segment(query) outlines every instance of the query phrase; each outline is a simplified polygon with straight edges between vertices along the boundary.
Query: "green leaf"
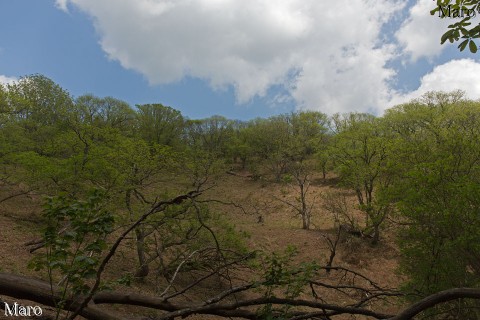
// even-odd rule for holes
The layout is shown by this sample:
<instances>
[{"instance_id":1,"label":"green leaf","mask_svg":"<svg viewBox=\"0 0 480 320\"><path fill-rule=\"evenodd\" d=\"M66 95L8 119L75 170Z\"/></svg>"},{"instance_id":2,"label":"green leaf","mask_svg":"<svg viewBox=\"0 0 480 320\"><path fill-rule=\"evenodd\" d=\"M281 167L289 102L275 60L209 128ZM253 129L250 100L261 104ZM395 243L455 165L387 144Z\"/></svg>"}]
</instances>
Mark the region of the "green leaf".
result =
<instances>
[{"instance_id":1,"label":"green leaf","mask_svg":"<svg viewBox=\"0 0 480 320\"><path fill-rule=\"evenodd\" d=\"M458 29L456 29L453 34L454 39L457 40L460 38L460 33ZM453 39L450 39L451 42L453 42Z\"/></svg>"},{"instance_id":2,"label":"green leaf","mask_svg":"<svg viewBox=\"0 0 480 320\"><path fill-rule=\"evenodd\" d=\"M463 43L462 41L458 47L461 50L459 51L463 51L466 47L469 42L469 40L467 39L463 41Z\"/></svg>"},{"instance_id":3,"label":"green leaf","mask_svg":"<svg viewBox=\"0 0 480 320\"><path fill-rule=\"evenodd\" d=\"M476 53L477 51L477 46L473 40L472 39L469 43L469 48L472 53Z\"/></svg>"},{"instance_id":4,"label":"green leaf","mask_svg":"<svg viewBox=\"0 0 480 320\"><path fill-rule=\"evenodd\" d=\"M451 37L453 34L454 30L450 30L448 31L442 35L441 40L441 44L445 43L446 40L451 38Z\"/></svg>"},{"instance_id":5,"label":"green leaf","mask_svg":"<svg viewBox=\"0 0 480 320\"><path fill-rule=\"evenodd\" d=\"M462 27L461 26L460 30L463 36L467 36L469 35L469 31L466 29Z\"/></svg>"}]
</instances>

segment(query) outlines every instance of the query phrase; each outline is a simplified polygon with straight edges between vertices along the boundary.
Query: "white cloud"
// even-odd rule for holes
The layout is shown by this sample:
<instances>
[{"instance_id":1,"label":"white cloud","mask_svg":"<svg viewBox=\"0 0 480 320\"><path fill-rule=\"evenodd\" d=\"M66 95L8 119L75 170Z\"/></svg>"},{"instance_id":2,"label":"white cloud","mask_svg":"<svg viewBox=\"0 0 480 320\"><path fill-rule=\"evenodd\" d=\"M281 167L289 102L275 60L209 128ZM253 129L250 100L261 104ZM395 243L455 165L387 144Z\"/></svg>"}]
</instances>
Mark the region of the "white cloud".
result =
<instances>
[{"instance_id":1,"label":"white cloud","mask_svg":"<svg viewBox=\"0 0 480 320\"><path fill-rule=\"evenodd\" d=\"M460 59L458 60L453 60L441 65L436 66L431 72L422 77L420 85L418 89L407 94L395 96L390 103L390 106L396 105L402 103L407 102L413 99L418 98L428 91L442 91L449 92L458 89L465 91L469 99L480 99L480 64L471 59Z\"/></svg>"},{"instance_id":2,"label":"white cloud","mask_svg":"<svg viewBox=\"0 0 480 320\"><path fill-rule=\"evenodd\" d=\"M2 85L11 84L16 81L17 81L17 79L13 77L9 77L2 75L0 75L0 84Z\"/></svg>"},{"instance_id":3,"label":"white cloud","mask_svg":"<svg viewBox=\"0 0 480 320\"><path fill-rule=\"evenodd\" d=\"M110 59L116 60L124 67L141 73L153 84L177 82L187 76L205 79L214 89L233 85L239 103L244 103L256 96L264 96L272 85L284 85L300 107L318 109L329 113L352 110L365 111L385 104L391 94L387 83L394 75L394 71L385 65L392 58L393 48L381 42L381 27L400 10L404 3L398 0L342 0L332 1L302 0L65 0L56 0L59 8L67 8L67 3L75 5L91 16L100 37L100 44Z\"/></svg>"},{"instance_id":4,"label":"white cloud","mask_svg":"<svg viewBox=\"0 0 480 320\"><path fill-rule=\"evenodd\" d=\"M430 59L440 54L441 52L448 44L440 45L441 36L447 31L447 25L452 24L452 20L447 18L443 19L439 18L438 14L434 16L430 15L430 10L435 9L435 2L424 0L417 0L416 4L410 8L409 16L402 25L400 29L396 33L396 38L404 49L405 53L409 54L412 61L415 61L422 57L425 57Z\"/></svg>"}]
</instances>

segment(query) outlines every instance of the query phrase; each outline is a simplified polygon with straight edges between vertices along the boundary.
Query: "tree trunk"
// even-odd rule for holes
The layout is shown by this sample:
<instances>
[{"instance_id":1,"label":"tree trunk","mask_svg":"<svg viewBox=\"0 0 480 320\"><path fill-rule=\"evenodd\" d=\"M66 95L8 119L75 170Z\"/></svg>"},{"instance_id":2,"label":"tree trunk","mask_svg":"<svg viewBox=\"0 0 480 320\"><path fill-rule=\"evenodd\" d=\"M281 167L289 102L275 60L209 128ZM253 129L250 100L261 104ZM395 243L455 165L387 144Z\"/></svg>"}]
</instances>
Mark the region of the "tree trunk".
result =
<instances>
[{"instance_id":1,"label":"tree trunk","mask_svg":"<svg viewBox=\"0 0 480 320\"><path fill-rule=\"evenodd\" d=\"M303 223L303 229L308 230L310 225L310 215L308 211L306 200L305 184L304 183L299 181L300 190L301 198L301 212Z\"/></svg>"},{"instance_id":2,"label":"tree trunk","mask_svg":"<svg viewBox=\"0 0 480 320\"><path fill-rule=\"evenodd\" d=\"M323 179L324 183L326 181L327 167L327 162L325 161L321 161L321 166Z\"/></svg>"},{"instance_id":3,"label":"tree trunk","mask_svg":"<svg viewBox=\"0 0 480 320\"><path fill-rule=\"evenodd\" d=\"M148 264L146 260L145 249L145 235L143 230L140 226L135 229L136 241L137 254L139 263L139 266L135 274L135 277L140 278L145 278L149 273L149 268Z\"/></svg>"},{"instance_id":4,"label":"tree trunk","mask_svg":"<svg viewBox=\"0 0 480 320\"><path fill-rule=\"evenodd\" d=\"M135 277L140 278L145 278L149 273L149 269L148 264L146 260L145 249L145 235L142 227L138 225L135 229L136 247L139 266L135 273ZM125 203L130 215L130 219L133 223L134 220L133 211L131 207L131 196L132 190L130 189L126 191L125 198Z\"/></svg>"},{"instance_id":5,"label":"tree trunk","mask_svg":"<svg viewBox=\"0 0 480 320\"><path fill-rule=\"evenodd\" d=\"M139 227L135 229L135 235L137 242L137 249L138 263L139 265L137 270L135 273L135 277L140 278L144 278L149 275L147 274L150 272L150 268L148 266L147 259L145 255L145 234L141 228L142 227Z\"/></svg>"},{"instance_id":6,"label":"tree trunk","mask_svg":"<svg viewBox=\"0 0 480 320\"><path fill-rule=\"evenodd\" d=\"M303 215L302 213L302 218L303 224L302 228L306 230L310 229L309 228L310 222L310 218L308 214L304 213Z\"/></svg>"},{"instance_id":7,"label":"tree trunk","mask_svg":"<svg viewBox=\"0 0 480 320\"><path fill-rule=\"evenodd\" d=\"M373 245L377 245L379 243L380 237L380 233L379 226L380 225L376 224L372 227L374 227L374 230L372 242Z\"/></svg>"}]
</instances>

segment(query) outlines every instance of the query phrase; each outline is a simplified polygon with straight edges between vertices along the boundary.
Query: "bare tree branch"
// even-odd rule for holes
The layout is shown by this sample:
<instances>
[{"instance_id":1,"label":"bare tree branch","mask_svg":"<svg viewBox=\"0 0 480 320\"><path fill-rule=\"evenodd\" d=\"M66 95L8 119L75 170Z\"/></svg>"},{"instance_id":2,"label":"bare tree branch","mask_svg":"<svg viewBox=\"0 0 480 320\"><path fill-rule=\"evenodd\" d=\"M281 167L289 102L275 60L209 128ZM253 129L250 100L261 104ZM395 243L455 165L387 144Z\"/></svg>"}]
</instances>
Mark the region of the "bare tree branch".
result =
<instances>
[{"instance_id":1,"label":"bare tree branch","mask_svg":"<svg viewBox=\"0 0 480 320\"><path fill-rule=\"evenodd\" d=\"M465 298L476 299L480 299L480 289L474 288L453 288L436 293L425 298L409 307L402 312L396 316L387 319L390 320L405 320L412 319L416 315L438 304L453 300Z\"/></svg>"},{"instance_id":2,"label":"bare tree branch","mask_svg":"<svg viewBox=\"0 0 480 320\"><path fill-rule=\"evenodd\" d=\"M453 300L466 298L480 300L480 289L474 288L455 288L439 292L428 297L409 307L399 314L395 316L381 313L354 306L342 306L315 301L272 297L265 297L242 300L230 303L218 303L231 294L255 288L258 284L252 283L227 290L202 304L196 306L171 303L162 298L133 294L114 292L98 292L93 295L92 300L95 304L116 304L140 306L169 312L160 319L173 319L177 317L185 317L195 314L207 314L225 317L238 317L248 319L257 319L258 315L254 312L241 308L271 304L305 307L315 309L310 311L300 311L292 312L292 319L305 319L317 317L328 318L334 315L342 314L363 315L377 319L400 320L406 320L411 319L416 315L438 304ZM55 307L62 298L57 287L52 288L50 284L44 281L23 276L4 273L0 273L0 294L15 298L29 300L48 306ZM91 320L125 320L120 316L106 311L92 304L80 308L79 315ZM75 298L68 298L64 306L64 310L75 311L85 301L83 296Z\"/></svg>"},{"instance_id":3,"label":"bare tree branch","mask_svg":"<svg viewBox=\"0 0 480 320\"><path fill-rule=\"evenodd\" d=\"M0 294L2 295L20 299L30 300L51 307L56 307L62 299L62 296L58 288L52 288L50 284L44 281L17 275L4 273L0 273ZM125 318L106 311L93 305L87 305L80 310L79 315L87 319L94 320L126 320ZM68 299L65 302L64 309L70 311L77 310L80 305L81 300L75 299Z\"/></svg>"}]
</instances>

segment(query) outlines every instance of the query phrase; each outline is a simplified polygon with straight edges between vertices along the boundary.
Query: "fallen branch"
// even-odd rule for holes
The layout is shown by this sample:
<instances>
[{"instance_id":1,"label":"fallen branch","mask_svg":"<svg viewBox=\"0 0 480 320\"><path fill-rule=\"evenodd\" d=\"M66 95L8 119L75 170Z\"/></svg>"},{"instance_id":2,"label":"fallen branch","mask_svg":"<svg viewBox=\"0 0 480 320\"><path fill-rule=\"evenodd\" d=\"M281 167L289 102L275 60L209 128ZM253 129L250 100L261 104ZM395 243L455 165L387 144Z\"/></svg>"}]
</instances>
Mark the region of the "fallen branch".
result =
<instances>
[{"instance_id":1,"label":"fallen branch","mask_svg":"<svg viewBox=\"0 0 480 320\"><path fill-rule=\"evenodd\" d=\"M377 319L396 320L406 320L411 319L416 315L438 304L454 300L467 298L480 300L480 289L472 288L456 288L443 291L427 297L409 307L396 316L384 314L362 308L349 306L341 306L308 300L267 297L235 301L230 303L220 303L216 302L231 294L255 287L247 285L231 289L204 304L198 305L175 304L160 298L136 294L128 294L117 292L99 292L93 295L92 302L80 310L79 315L90 320L125 320L124 318L109 311L100 308L95 304L115 304L140 306L169 312L160 319L173 319L179 317L185 317L195 314L206 314L224 317L238 317L246 319L257 319L258 315L253 311L242 309L244 307L259 306L269 304L297 306L310 308L314 310L308 311L294 312L294 319L306 319L316 316L329 316L341 314L363 315ZM32 301L46 306L55 307L62 300L57 287L52 288L49 283L44 281L19 275L0 273L0 295ZM64 310L72 311L77 309L85 297L76 297L65 300Z\"/></svg>"},{"instance_id":2,"label":"fallen branch","mask_svg":"<svg viewBox=\"0 0 480 320\"><path fill-rule=\"evenodd\" d=\"M396 316L387 319L390 320L408 320L413 318L413 317L421 312L433 307L438 304L454 300L467 298L480 300L480 289L474 288L453 288L436 293L431 295L412 305Z\"/></svg>"},{"instance_id":3,"label":"fallen branch","mask_svg":"<svg viewBox=\"0 0 480 320\"><path fill-rule=\"evenodd\" d=\"M72 299L63 300L60 291L57 287L52 288L48 282L36 279L18 275L4 273L0 273L0 295L2 295L14 298L28 300L36 302L46 306L57 307L58 303L65 300L64 310L71 311L77 310L80 305L81 300L76 298ZM81 309L79 315L90 320L126 320L123 317L106 311L102 308L90 304Z\"/></svg>"}]
</instances>

